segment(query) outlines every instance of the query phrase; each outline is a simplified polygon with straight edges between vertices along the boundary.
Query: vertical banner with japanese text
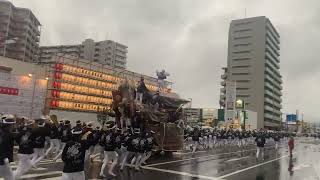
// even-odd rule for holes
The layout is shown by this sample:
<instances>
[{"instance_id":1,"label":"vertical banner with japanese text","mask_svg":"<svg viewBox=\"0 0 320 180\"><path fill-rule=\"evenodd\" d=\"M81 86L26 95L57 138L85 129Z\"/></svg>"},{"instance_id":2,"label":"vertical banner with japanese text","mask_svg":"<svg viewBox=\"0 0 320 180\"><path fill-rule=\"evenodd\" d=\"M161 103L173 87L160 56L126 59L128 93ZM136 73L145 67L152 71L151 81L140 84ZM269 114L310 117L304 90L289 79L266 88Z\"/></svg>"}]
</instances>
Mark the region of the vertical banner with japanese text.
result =
<instances>
[{"instance_id":1,"label":"vertical banner with japanese text","mask_svg":"<svg viewBox=\"0 0 320 180\"><path fill-rule=\"evenodd\" d=\"M225 112L225 122L228 123L235 119L236 112L235 108L236 96L236 82L234 81L226 81L226 95Z\"/></svg>"}]
</instances>

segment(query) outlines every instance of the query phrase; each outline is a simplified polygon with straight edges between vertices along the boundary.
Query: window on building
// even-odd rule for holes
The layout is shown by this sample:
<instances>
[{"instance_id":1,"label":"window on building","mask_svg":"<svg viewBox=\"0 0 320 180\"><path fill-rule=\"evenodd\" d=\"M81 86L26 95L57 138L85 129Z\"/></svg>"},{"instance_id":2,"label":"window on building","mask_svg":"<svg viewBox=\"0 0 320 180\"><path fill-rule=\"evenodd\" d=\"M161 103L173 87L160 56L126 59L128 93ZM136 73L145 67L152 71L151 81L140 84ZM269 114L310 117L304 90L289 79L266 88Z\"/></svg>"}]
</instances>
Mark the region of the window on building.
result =
<instances>
[{"instance_id":1,"label":"window on building","mask_svg":"<svg viewBox=\"0 0 320 180\"><path fill-rule=\"evenodd\" d=\"M232 73L232 75L249 75L251 73Z\"/></svg>"},{"instance_id":2,"label":"window on building","mask_svg":"<svg viewBox=\"0 0 320 180\"><path fill-rule=\"evenodd\" d=\"M252 37L253 36L240 36L238 37L233 37L234 40L244 39L248 39Z\"/></svg>"},{"instance_id":3,"label":"window on building","mask_svg":"<svg viewBox=\"0 0 320 180\"><path fill-rule=\"evenodd\" d=\"M232 32L234 33L247 32L249 32L253 30L251 29L239 29L241 30L236 30Z\"/></svg>"},{"instance_id":4,"label":"window on building","mask_svg":"<svg viewBox=\"0 0 320 180\"><path fill-rule=\"evenodd\" d=\"M9 73L13 70L12 69L11 67L1 66L0 67L0 72L5 73Z\"/></svg>"},{"instance_id":5,"label":"window on building","mask_svg":"<svg viewBox=\"0 0 320 180\"><path fill-rule=\"evenodd\" d=\"M247 57L245 58L237 58L231 59L234 61L245 61L250 60L252 59Z\"/></svg>"},{"instance_id":6,"label":"window on building","mask_svg":"<svg viewBox=\"0 0 320 180\"><path fill-rule=\"evenodd\" d=\"M236 88L236 90L249 90L249 88Z\"/></svg>"},{"instance_id":7,"label":"window on building","mask_svg":"<svg viewBox=\"0 0 320 180\"><path fill-rule=\"evenodd\" d=\"M237 54L250 53L252 51L237 51L233 52L233 54Z\"/></svg>"},{"instance_id":8,"label":"window on building","mask_svg":"<svg viewBox=\"0 0 320 180\"><path fill-rule=\"evenodd\" d=\"M235 82L240 83L246 83L251 81L249 80L238 80Z\"/></svg>"},{"instance_id":9,"label":"window on building","mask_svg":"<svg viewBox=\"0 0 320 180\"><path fill-rule=\"evenodd\" d=\"M246 94L237 94L236 96L240 98L247 98L251 96L247 94Z\"/></svg>"},{"instance_id":10,"label":"window on building","mask_svg":"<svg viewBox=\"0 0 320 180\"><path fill-rule=\"evenodd\" d=\"M241 65L237 66L233 66L231 67L235 69L240 68L248 68L252 66L249 65Z\"/></svg>"},{"instance_id":11,"label":"window on building","mask_svg":"<svg viewBox=\"0 0 320 180\"><path fill-rule=\"evenodd\" d=\"M252 21L246 21L248 22L243 22L233 24L236 26L247 25L253 23Z\"/></svg>"},{"instance_id":12,"label":"window on building","mask_svg":"<svg viewBox=\"0 0 320 180\"><path fill-rule=\"evenodd\" d=\"M240 44L235 44L232 46L237 47L246 47L252 44L250 43L244 43Z\"/></svg>"}]
</instances>

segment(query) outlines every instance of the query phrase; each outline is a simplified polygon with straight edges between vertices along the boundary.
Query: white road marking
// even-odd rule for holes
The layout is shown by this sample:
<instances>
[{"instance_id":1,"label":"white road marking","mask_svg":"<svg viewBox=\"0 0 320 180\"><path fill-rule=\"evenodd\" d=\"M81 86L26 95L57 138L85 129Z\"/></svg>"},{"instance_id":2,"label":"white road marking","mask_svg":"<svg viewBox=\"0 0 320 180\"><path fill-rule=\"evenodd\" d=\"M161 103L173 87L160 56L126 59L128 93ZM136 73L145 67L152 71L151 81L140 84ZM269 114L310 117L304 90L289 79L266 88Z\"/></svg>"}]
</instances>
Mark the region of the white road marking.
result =
<instances>
[{"instance_id":1,"label":"white road marking","mask_svg":"<svg viewBox=\"0 0 320 180\"><path fill-rule=\"evenodd\" d=\"M222 155L233 154L241 152L255 151L257 149L251 149L247 150L237 151L234 152L222 153L209 155L196 157L192 158L189 158L177 160L169 161L159 163L149 164L151 165L146 165L146 167L151 167L161 165L174 163L179 162L187 161L197 159L209 157L212 157ZM272 147L267 147L264 149L274 149L273 145ZM279 149L281 148L280 146Z\"/></svg>"},{"instance_id":2,"label":"white road marking","mask_svg":"<svg viewBox=\"0 0 320 180\"><path fill-rule=\"evenodd\" d=\"M227 174L224 175L217 178L221 179L237 174L251 169L267 164L272 162L277 161L284 158L288 157L288 155L284 155L286 156L282 156L278 158L274 159L258 164L257 164L253 166L248 167L234 172ZM293 154L295 154L294 152Z\"/></svg>"},{"instance_id":3,"label":"white road marking","mask_svg":"<svg viewBox=\"0 0 320 180\"><path fill-rule=\"evenodd\" d=\"M37 168L31 168L31 170L36 170L41 171L42 170L46 170L49 168L45 168L39 167ZM13 170L17 169L18 166L14 165L15 166L10 166Z\"/></svg>"},{"instance_id":4,"label":"white road marking","mask_svg":"<svg viewBox=\"0 0 320 180\"><path fill-rule=\"evenodd\" d=\"M48 170L48 168L45 168L40 167L36 168L32 168L31 170L41 171L44 170Z\"/></svg>"},{"instance_id":5,"label":"white road marking","mask_svg":"<svg viewBox=\"0 0 320 180\"><path fill-rule=\"evenodd\" d=\"M62 173L62 171L54 171L45 173L37 174L29 174L21 176L20 179L35 178L43 176L57 175L61 175Z\"/></svg>"},{"instance_id":6,"label":"white road marking","mask_svg":"<svg viewBox=\"0 0 320 180\"><path fill-rule=\"evenodd\" d=\"M62 178L60 177L54 177L52 178L45 178L41 180L60 180Z\"/></svg>"},{"instance_id":7,"label":"white road marking","mask_svg":"<svg viewBox=\"0 0 320 180\"><path fill-rule=\"evenodd\" d=\"M55 162L51 160L48 159L40 161L37 165L46 164L58 163L63 162L61 159L59 159ZM15 165L18 165L18 161L17 162L13 162L9 164Z\"/></svg>"},{"instance_id":8,"label":"white road marking","mask_svg":"<svg viewBox=\"0 0 320 180\"><path fill-rule=\"evenodd\" d=\"M294 167L293 166L293 171L300 170L304 168L312 167L311 166L311 164L300 164L298 165Z\"/></svg>"},{"instance_id":9,"label":"white road marking","mask_svg":"<svg viewBox=\"0 0 320 180\"><path fill-rule=\"evenodd\" d=\"M47 165L52 164L59 163L59 161L55 162L51 161L52 162L47 161L49 162L41 162L37 164L37 166L42 165ZM16 166L18 165L13 165ZM61 160L61 162L62 162L62 161ZM38 169L39 169L39 168L38 167Z\"/></svg>"},{"instance_id":10,"label":"white road marking","mask_svg":"<svg viewBox=\"0 0 320 180\"><path fill-rule=\"evenodd\" d=\"M312 169L313 168L316 175L317 175L318 179L320 179L320 174L317 172L319 172L317 168L319 166L315 167L315 165L312 165Z\"/></svg>"},{"instance_id":11,"label":"white road marking","mask_svg":"<svg viewBox=\"0 0 320 180\"><path fill-rule=\"evenodd\" d=\"M182 155L192 154L192 152L182 153L184 152L177 152L173 154ZM194 154L207 152L209 151L196 151Z\"/></svg>"},{"instance_id":12,"label":"white road marking","mask_svg":"<svg viewBox=\"0 0 320 180\"><path fill-rule=\"evenodd\" d=\"M225 161L227 162L231 162L240 160L251 157L249 156L244 156L246 157L236 158Z\"/></svg>"},{"instance_id":13,"label":"white road marking","mask_svg":"<svg viewBox=\"0 0 320 180\"><path fill-rule=\"evenodd\" d=\"M152 167L148 167L144 166L142 168L144 169L157 171L169 173L174 174L185 176L193 177L194 178L198 178L212 180L220 180L222 179L218 178L207 176L195 174L192 174L187 172L183 172L171 170L161 169Z\"/></svg>"}]
</instances>

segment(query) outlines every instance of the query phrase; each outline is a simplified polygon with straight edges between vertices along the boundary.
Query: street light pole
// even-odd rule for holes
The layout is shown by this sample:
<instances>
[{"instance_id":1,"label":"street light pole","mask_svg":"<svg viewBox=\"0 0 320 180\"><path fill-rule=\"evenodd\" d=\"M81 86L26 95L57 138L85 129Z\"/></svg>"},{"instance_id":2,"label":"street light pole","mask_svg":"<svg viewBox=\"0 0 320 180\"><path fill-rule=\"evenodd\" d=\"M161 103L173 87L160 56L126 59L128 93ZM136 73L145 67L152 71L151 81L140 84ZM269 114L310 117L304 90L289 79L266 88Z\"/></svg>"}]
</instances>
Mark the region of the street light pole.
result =
<instances>
[{"instance_id":1,"label":"street light pole","mask_svg":"<svg viewBox=\"0 0 320 180\"><path fill-rule=\"evenodd\" d=\"M243 114L244 122L244 130L246 130L246 112L247 111L243 110Z\"/></svg>"},{"instance_id":2,"label":"street light pole","mask_svg":"<svg viewBox=\"0 0 320 180\"><path fill-rule=\"evenodd\" d=\"M188 98L190 101L189 106L190 104L190 108L192 108L192 98Z\"/></svg>"},{"instance_id":3,"label":"street light pole","mask_svg":"<svg viewBox=\"0 0 320 180\"><path fill-rule=\"evenodd\" d=\"M246 114L247 116L246 112L246 108L245 101L243 101L243 108L244 118L243 116L244 120L244 130L246 130Z\"/></svg>"}]
</instances>

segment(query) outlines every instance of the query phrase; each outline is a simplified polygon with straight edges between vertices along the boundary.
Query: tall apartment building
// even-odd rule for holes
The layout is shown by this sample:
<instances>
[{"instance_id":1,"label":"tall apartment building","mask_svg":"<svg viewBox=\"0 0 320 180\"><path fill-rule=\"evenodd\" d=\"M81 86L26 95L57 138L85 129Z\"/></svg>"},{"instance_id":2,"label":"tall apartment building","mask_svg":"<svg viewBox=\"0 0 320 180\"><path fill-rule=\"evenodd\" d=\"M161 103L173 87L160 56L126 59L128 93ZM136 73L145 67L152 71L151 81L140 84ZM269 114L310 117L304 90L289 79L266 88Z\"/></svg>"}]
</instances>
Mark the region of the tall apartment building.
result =
<instances>
[{"instance_id":1,"label":"tall apartment building","mask_svg":"<svg viewBox=\"0 0 320 180\"><path fill-rule=\"evenodd\" d=\"M46 63L52 61L52 57L55 55L70 55L91 61L96 62L114 67L119 68L125 69L127 61L127 46L121 44L110 40L101 41L97 42L91 39L87 39L78 45L71 45L49 46L40 46L40 63Z\"/></svg>"},{"instance_id":2,"label":"tall apartment building","mask_svg":"<svg viewBox=\"0 0 320 180\"><path fill-rule=\"evenodd\" d=\"M40 31L41 24L32 12L31 10L24 8L19 8L14 6L11 2L4 0L0 0L0 55L20 60L27 62L33 62L37 60L38 56L39 45L40 37ZM15 43L5 43L11 39L15 39Z\"/></svg>"},{"instance_id":3,"label":"tall apartment building","mask_svg":"<svg viewBox=\"0 0 320 180\"><path fill-rule=\"evenodd\" d=\"M257 112L258 114L257 128L277 129L281 125L282 93L282 77L279 70L280 58L280 35L267 17L261 16L262 17L257 17L234 20L230 23L228 46L228 53L227 68L224 68L224 73L221 77L224 81L220 84L224 86L221 90L221 101L225 101L226 81L236 81L236 97L245 101L246 109Z\"/></svg>"}]
</instances>

